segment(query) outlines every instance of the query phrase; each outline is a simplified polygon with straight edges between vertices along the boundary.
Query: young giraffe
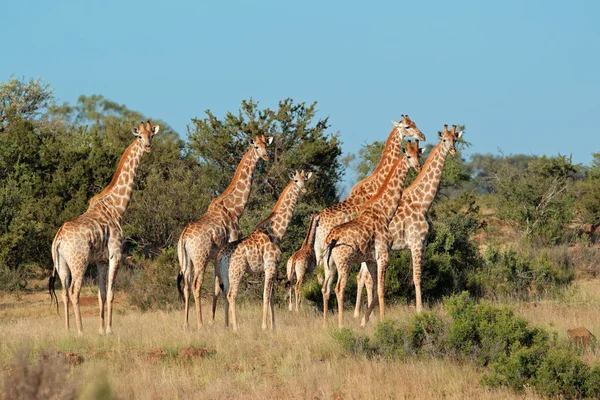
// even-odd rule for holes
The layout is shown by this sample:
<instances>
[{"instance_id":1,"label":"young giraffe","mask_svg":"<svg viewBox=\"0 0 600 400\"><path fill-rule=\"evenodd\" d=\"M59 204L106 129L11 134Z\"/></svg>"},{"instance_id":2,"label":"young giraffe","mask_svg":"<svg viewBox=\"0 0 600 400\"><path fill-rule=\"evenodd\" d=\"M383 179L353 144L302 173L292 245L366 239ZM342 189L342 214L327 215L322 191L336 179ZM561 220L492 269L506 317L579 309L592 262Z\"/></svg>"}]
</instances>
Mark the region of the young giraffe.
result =
<instances>
[{"instance_id":1,"label":"young giraffe","mask_svg":"<svg viewBox=\"0 0 600 400\"><path fill-rule=\"evenodd\" d=\"M388 260L388 249L392 239L388 227L395 213L401 199L405 180L410 166L420 172L419 156L424 149L419 149L417 140L414 145L408 140L406 151L403 149L404 155L396 163L378 193L361 208L357 217L353 220L333 228L325 240L328 250L328 264L332 258L339 274L335 290L338 304L338 324L341 328L343 324L343 302L345 286L352 266L357 263L366 262L372 275L378 278L378 290L381 319L384 314L384 306L383 297L384 281ZM327 317L327 308L324 303L324 324ZM366 314L363 325L368 321L368 314Z\"/></svg>"},{"instance_id":2,"label":"young giraffe","mask_svg":"<svg viewBox=\"0 0 600 400\"><path fill-rule=\"evenodd\" d=\"M102 192L91 199L87 211L76 219L64 223L58 231L52 243L52 253L54 268L49 281L50 296L54 296L54 283L58 272L63 288L63 296L66 328L69 329L69 320L68 303L70 298L73 305L78 334L83 335L79 299L85 273L89 263L95 262L98 270L98 296L100 312L100 334L112 332L112 308L114 296L113 289L117 271L121 258L123 235L120 223L132 195L136 171L143 154L151 151L153 138L159 131L159 125L152 126L148 120L145 126L143 122L136 128L132 128L132 132L137 138L125 151L121 158L116 171L110 183ZM107 314L106 325L104 315L105 305Z\"/></svg>"},{"instance_id":3,"label":"young giraffe","mask_svg":"<svg viewBox=\"0 0 600 400\"><path fill-rule=\"evenodd\" d=\"M222 194L211 202L206 213L199 219L188 224L183 231L178 242L178 256L181 269L177 281L178 289L185 302L184 317L184 328L188 329L189 299L190 288L193 288L193 295L195 300L198 329L202 326L202 317L200 292L207 263L214 260L219 249L229 242L237 240L239 236L239 227L238 220L244 209L249 196L254 170L260 158L269 162L266 146L272 143L273 138L262 135L250 140L250 147L243 157L229 186ZM180 286L183 280L183 290Z\"/></svg>"},{"instance_id":4,"label":"young giraffe","mask_svg":"<svg viewBox=\"0 0 600 400\"><path fill-rule=\"evenodd\" d=\"M275 328L273 293L274 282L276 278L277 268L281 255L279 244L291 219L300 192L306 193L305 183L312 176L312 172L297 171L289 177L293 180L283 191L271 214L257 225L255 229L248 237L226 245L218 254L215 272L215 294L213 298L212 321L216 310L217 297L222 290L224 296L225 304L225 326L228 326L228 310L231 305L232 330L237 331L236 299L243 274L247 272L255 273L264 272L263 315L262 328L267 329L267 315L270 311L270 321L271 329Z\"/></svg>"},{"instance_id":5,"label":"young giraffe","mask_svg":"<svg viewBox=\"0 0 600 400\"><path fill-rule=\"evenodd\" d=\"M394 164L401 156L401 144L404 137L425 140L425 137L408 115L402 115L401 122L392 121L394 127L388 137L383 151L381 160L372 174L354 186L347 199L321 211L319 225L316 232L315 249L317 264L321 264L323 260L323 252L325 239L333 227L349 221L355 216L363 205L376 194L391 171ZM324 275L322 290L324 304L328 303L331 291L331 287L336 275L336 269L330 265L323 263Z\"/></svg>"},{"instance_id":6,"label":"young giraffe","mask_svg":"<svg viewBox=\"0 0 600 400\"><path fill-rule=\"evenodd\" d=\"M390 224L389 230L393 238L391 249L395 251L411 248L413 262L413 278L416 294L416 309L419 314L422 310L421 291L421 267L422 257L430 225L429 221L426 215L437 193L447 154L455 155L455 142L462 137L462 130L455 134L456 126L452 125L452 130L448 132L447 125L444 125L444 132L438 132L440 142L432 150L421 172L413 183L405 191L397 211ZM367 267L363 262L360 272L357 277L358 289L355 316L360 311L360 299L363 285L366 287L369 305L372 297L373 282Z\"/></svg>"},{"instance_id":7,"label":"young giraffe","mask_svg":"<svg viewBox=\"0 0 600 400\"><path fill-rule=\"evenodd\" d=\"M289 310L293 311L292 289L294 289L295 293L296 312L298 312L301 299L301 295L300 290L305 274L313 271L316 265L316 259L314 251L315 234L319 221L319 214L312 214L310 223L307 235L300 249L293 254L288 260L287 265L287 275L288 279L286 283L286 287L289 287ZM292 287L292 282L294 271L296 274L296 284Z\"/></svg>"}]
</instances>

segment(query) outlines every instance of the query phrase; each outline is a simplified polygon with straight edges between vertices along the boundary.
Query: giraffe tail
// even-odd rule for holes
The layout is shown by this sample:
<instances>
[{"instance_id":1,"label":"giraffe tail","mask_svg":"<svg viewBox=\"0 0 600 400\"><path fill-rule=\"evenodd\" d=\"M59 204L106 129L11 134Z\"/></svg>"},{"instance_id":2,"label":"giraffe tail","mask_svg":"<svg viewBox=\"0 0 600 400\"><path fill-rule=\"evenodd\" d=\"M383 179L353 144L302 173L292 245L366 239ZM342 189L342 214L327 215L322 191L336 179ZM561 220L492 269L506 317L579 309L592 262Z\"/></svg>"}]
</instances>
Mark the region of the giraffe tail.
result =
<instances>
[{"instance_id":1,"label":"giraffe tail","mask_svg":"<svg viewBox=\"0 0 600 400\"><path fill-rule=\"evenodd\" d=\"M49 294L51 299L51 307L54 302L56 303L57 314L60 315L59 310L58 299L55 290L56 273L59 266L59 255L58 248L60 244L60 240L55 240L52 245L53 270L49 278L48 285Z\"/></svg>"},{"instance_id":2,"label":"giraffe tail","mask_svg":"<svg viewBox=\"0 0 600 400\"><path fill-rule=\"evenodd\" d=\"M182 287L182 284L184 276L184 272L187 270L188 266L187 252L185 248L185 244L184 240L180 240L178 244L178 256L181 267L181 269L177 277L177 288L180 300L183 301L184 299L184 295Z\"/></svg>"},{"instance_id":3,"label":"giraffe tail","mask_svg":"<svg viewBox=\"0 0 600 400\"><path fill-rule=\"evenodd\" d=\"M336 239L332 239L332 240L327 247L327 265L330 265L330 259L333 248L336 246L337 242L337 240Z\"/></svg>"}]
</instances>

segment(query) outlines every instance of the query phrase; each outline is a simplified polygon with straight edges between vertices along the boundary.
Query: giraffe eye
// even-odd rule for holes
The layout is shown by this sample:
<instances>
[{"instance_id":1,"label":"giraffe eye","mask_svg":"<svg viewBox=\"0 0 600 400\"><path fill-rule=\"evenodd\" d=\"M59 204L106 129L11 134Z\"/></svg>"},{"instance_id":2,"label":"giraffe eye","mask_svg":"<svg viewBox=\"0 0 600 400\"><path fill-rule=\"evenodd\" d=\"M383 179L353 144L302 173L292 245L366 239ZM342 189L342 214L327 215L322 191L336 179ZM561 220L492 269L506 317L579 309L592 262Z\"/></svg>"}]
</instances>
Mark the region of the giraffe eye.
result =
<instances>
[{"instance_id":1,"label":"giraffe eye","mask_svg":"<svg viewBox=\"0 0 600 400\"><path fill-rule=\"evenodd\" d=\"M407 154L407 158L410 159L412 157L408 155Z\"/></svg>"}]
</instances>

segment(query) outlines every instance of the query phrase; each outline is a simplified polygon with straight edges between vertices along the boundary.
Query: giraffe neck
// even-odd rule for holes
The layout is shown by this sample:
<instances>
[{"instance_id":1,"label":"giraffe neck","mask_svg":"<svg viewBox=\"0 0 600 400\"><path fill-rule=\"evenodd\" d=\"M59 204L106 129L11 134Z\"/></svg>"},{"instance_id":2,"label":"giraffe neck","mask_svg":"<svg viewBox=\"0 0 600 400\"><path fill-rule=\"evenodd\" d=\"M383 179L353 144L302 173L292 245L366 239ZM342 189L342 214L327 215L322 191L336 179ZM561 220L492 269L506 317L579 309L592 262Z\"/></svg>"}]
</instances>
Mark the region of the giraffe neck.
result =
<instances>
[{"instance_id":1,"label":"giraffe neck","mask_svg":"<svg viewBox=\"0 0 600 400\"><path fill-rule=\"evenodd\" d=\"M302 247L306 246L311 248L314 247L316 232L315 222L317 217L316 215L312 215L311 219L308 232L306 237L305 238Z\"/></svg>"},{"instance_id":2,"label":"giraffe neck","mask_svg":"<svg viewBox=\"0 0 600 400\"><path fill-rule=\"evenodd\" d=\"M401 143L404 135L398 129L394 127L389 135L384 148L381 159L374 171L370 176L364 179L353 187L348 198L355 200L360 199L363 203L367 201L378 192L390 172L392 167L401 155Z\"/></svg>"},{"instance_id":3,"label":"giraffe neck","mask_svg":"<svg viewBox=\"0 0 600 400\"><path fill-rule=\"evenodd\" d=\"M376 210L378 214L382 215L389 222L393 217L398 207L404 187L404 183L408 172L408 163L404 155L395 163L385 182L383 184L378 193L367 203L363 206L363 210L368 209Z\"/></svg>"},{"instance_id":4,"label":"giraffe neck","mask_svg":"<svg viewBox=\"0 0 600 400\"><path fill-rule=\"evenodd\" d=\"M134 186L134 181L138 166L145 151L141 141L137 139L125 150L121 158L116 171L109 185L99 194L93 197L90 201L89 209L100 201L107 207L110 208L114 217L120 220L124 214L130 200Z\"/></svg>"},{"instance_id":5,"label":"giraffe neck","mask_svg":"<svg viewBox=\"0 0 600 400\"><path fill-rule=\"evenodd\" d=\"M440 141L432 150L420 173L416 179L406 191L406 197L418 202L423 212L428 211L437 193L446 158L448 151Z\"/></svg>"},{"instance_id":6,"label":"giraffe neck","mask_svg":"<svg viewBox=\"0 0 600 400\"><path fill-rule=\"evenodd\" d=\"M259 158L252 146L244 155L237 169L234 177L228 188L218 197L212 202L215 204L220 203L226 207L233 214L239 218L243 212L249 196L254 171L259 159Z\"/></svg>"},{"instance_id":7,"label":"giraffe neck","mask_svg":"<svg viewBox=\"0 0 600 400\"><path fill-rule=\"evenodd\" d=\"M299 189L293 181L284 189L284 190L269 217L262 221L257 225L257 229L267 230L272 238L277 241L280 241L286 231L296 205L299 194Z\"/></svg>"}]
</instances>

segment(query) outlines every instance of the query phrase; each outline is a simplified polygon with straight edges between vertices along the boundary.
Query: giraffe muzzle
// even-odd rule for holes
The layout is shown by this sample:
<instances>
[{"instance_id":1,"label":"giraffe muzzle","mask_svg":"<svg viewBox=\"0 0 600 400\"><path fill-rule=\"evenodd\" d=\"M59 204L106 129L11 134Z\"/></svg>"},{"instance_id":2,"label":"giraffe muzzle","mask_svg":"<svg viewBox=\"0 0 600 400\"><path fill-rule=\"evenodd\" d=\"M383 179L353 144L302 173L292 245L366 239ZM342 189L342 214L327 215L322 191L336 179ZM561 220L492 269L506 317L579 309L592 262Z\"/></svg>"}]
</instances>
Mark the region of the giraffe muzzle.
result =
<instances>
[{"instance_id":1,"label":"giraffe muzzle","mask_svg":"<svg viewBox=\"0 0 600 400\"><path fill-rule=\"evenodd\" d=\"M270 157L268 155L264 155L263 157L262 155L262 159L265 161L270 161Z\"/></svg>"},{"instance_id":2,"label":"giraffe muzzle","mask_svg":"<svg viewBox=\"0 0 600 400\"><path fill-rule=\"evenodd\" d=\"M144 149L146 153L150 153L152 149L152 146L150 145L146 145L144 148Z\"/></svg>"}]
</instances>

